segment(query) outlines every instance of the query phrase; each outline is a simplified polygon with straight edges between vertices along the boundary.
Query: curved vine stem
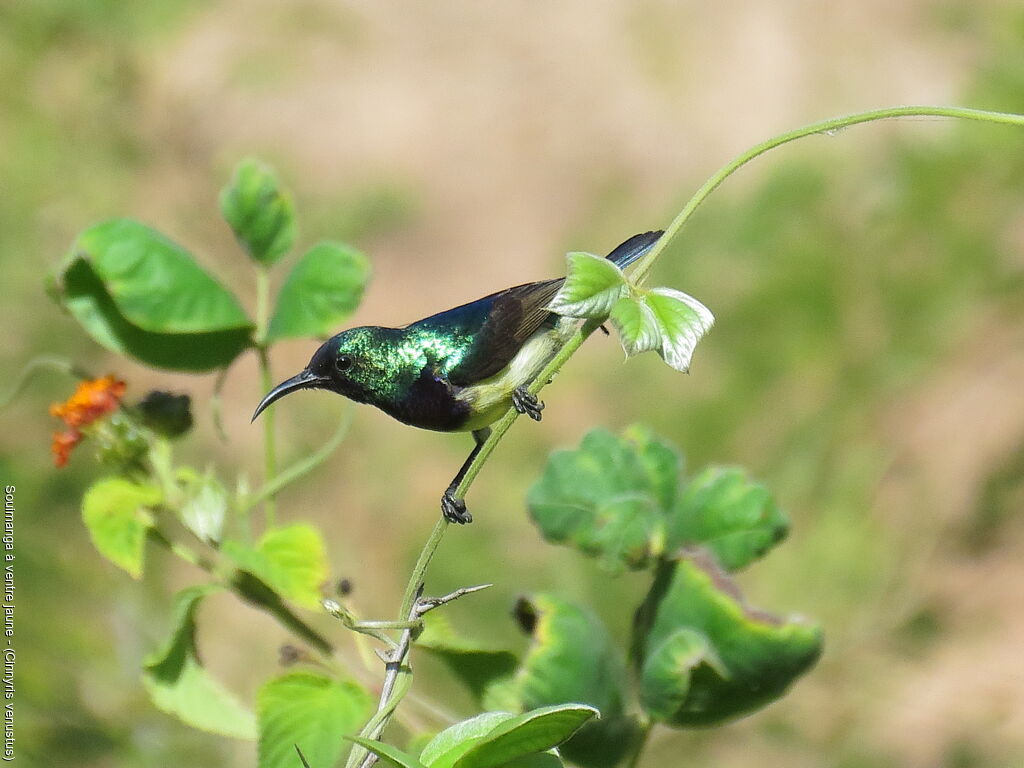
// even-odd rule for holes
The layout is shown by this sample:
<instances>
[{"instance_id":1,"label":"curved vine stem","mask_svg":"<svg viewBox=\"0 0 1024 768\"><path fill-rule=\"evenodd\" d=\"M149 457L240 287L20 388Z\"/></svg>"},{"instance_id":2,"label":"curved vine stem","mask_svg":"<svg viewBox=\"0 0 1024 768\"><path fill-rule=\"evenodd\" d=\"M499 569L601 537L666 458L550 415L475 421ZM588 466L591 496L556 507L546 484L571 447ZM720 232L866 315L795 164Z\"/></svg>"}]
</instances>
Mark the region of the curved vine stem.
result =
<instances>
[{"instance_id":1,"label":"curved vine stem","mask_svg":"<svg viewBox=\"0 0 1024 768\"><path fill-rule=\"evenodd\" d=\"M711 193L732 174L751 161L777 147L805 137L820 134L830 135L836 131L859 124L897 118L920 117L945 117L1024 126L1024 115L956 107L918 106L899 106L857 113L816 122L778 135L752 147L723 166L706 181L689 200L666 229L664 235L655 245L637 264L632 274L638 282L644 278L659 256L676 236L695 211Z\"/></svg>"},{"instance_id":2,"label":"curved vine stem","mask_svg":"<svg viewBox=\"0 0 1024 768\"><path fill-rule=\"evenodd\" d=\"M676 237L701 203L730 176L746 164L776 147L814 134L828 134L858 124L903 117L946 117L1024 126L1024 115L986 111L957 107L902 106L863 112L817 122L782 134L755 145L723 166L706 181L688 201L667 228L664 235L633 269L633 282L638 283L644 279L659 256ZM413 638L414 629L405 629L397 648L389 661L377 712L358 735L372 739L379 738L392 714L411 684L411 670L406 662ZM416 601L422 592L427 568L438 548L449 525L443 517L436 524L420 554L404 594L398 621L410 621L416 613ZM535 395L546 385L591 334L603 323L605 319L590 319L583 323L561 346L544 369L528 387L530 394ZM463 498L498 444L519 415L513 407L491 427L491 433L468 468L454 493L459 499ZM377 761L376 756L361 747L354 747L347 765L368 768ZM646 735L631 757L631 766L637 766L646 741Z\"/></svg>"}]
</instances>

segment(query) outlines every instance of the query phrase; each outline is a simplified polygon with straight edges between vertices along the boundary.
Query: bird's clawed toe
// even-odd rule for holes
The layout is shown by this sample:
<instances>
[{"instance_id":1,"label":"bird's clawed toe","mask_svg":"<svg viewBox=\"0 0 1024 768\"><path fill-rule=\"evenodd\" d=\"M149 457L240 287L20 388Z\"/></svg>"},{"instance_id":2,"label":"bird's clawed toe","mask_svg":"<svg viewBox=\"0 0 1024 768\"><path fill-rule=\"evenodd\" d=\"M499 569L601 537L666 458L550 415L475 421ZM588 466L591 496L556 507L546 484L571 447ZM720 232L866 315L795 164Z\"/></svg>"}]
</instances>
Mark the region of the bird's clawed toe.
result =
<instances>
[{"instance_id":1,"label":"bird's clawed toe","mask_svg":"<svg viewBox=\"0 0 1024 768\"><path fill-rule=\"evenodd\" d=\"M441 507L442 513L445 519L452 523L463 524L467 524L472 522L472 515L468 512L464 500L455 497L451 491L446 491L441 500Z\"/></svg>"},{"instance_id":2,"label":"bird's clawed toe","mask_svg":"<svg viewBox=\"0 0 1024 768\"><path fill-rule=\"evenodd\" d=\"M545 406L543 402L529 392L525 386L520 386L513 391L512 398L512 402L515 409L521 414L527 415L535 421L540 421L542 417L542 412Z\"/></svg>"}]
</instances>

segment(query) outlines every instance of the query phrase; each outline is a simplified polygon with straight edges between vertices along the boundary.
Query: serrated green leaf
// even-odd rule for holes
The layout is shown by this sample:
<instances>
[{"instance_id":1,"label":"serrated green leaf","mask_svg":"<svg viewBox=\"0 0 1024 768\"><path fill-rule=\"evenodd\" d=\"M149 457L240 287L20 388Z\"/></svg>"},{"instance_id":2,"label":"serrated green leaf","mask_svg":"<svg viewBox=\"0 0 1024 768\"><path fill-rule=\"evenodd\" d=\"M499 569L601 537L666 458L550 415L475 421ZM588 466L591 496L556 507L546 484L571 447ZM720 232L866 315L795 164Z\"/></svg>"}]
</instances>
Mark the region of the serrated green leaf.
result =
<instances>
[{"instance_id":1,"label":"serrated green leaf","mask_svg":"<svg viewBox=\"0 0 1024 768\"><path fill-rule=\"evenodd\" d=\"M268 340L274 341L284 338L319 337L327 336L358 307L370 275L370 264L364 255L348 246L329 242L321 242L308 251L290 272L277 299L277 305L268 330Z\"/></svg>"},{"instance_id":2,"label":"serrated green leaf","mask_svg":"<svg viewBox=\"0 0 1024 768\"><path fill-rule=\"evenodd\" d=\"M461 637L456 634L444 616L436 611L425 616L425 629L416 640L416 647L427 651L444 662L469 690L477 702L490 709L508 702L501 701L502 694L519 664L515 654L507 650L489 648Z\"/></svg>"},{"instance_id":3,"label":"serrated green leaf","mask_svg":"<svg viewBox=\"0 0 1024 768\"><path fill-rule=\"evenodd\" d=\"M654 720L663 721L672 718L682 706L689 692L692 670L712 655L706 637L690 628L681 628L671 634L650 652L645 659L640 676L640 696L643 707Z\"/></svg>"},{"instance_id":4,"label":"serrated green leaf","mask_svg":"<svg viewBox=\"0 0 1024 768\"><path fill-rule=\"evenodd\" d=\"M368 751L377 755L385 764L395 766L399 768L426 768L416 757L393 746L379 741L356 736L348 736L347 739L363 747Z\"/></svg>"},{"instance_id":5,"label":"serrated green leaf","mask_svg":"<svg viewBox=\"0 0 1024 768\"><path fill-rule=\"evenodd\" d=\"M368 693L355 683L335 680L322 675L309 672L294 672L269 681L261 687L257 695L258 743L258 768L295 768L294 746L299 746L311 766L326 768L335 765L344 748L344 739L356 733L371 714L373 703Z\"/></svg>"},{"instance_id":6,"label":"serrated green leaf","mask_svg":"<svg viewBox=\"0 0 1024 768\"><path fill-rule=\"evenodd\" d=\"M748 607L735 584L709 553L703 550L684 550L677 561L662 564L650 593L638 613L633 644L638 651L636 661L642 671L649 657L663 647L668 640L682 629L688 629L706 638L709 650L702 661L691 670L688 688L680 706L670 715L658 706L659 715L668 724L679 727L714 725L760 708L783 695L790 685L814 665L821 653L823 636L820 627L801 618L782 619ZM658 703L666 706L668 697L662 696Z\"/></svg>"},{"instance_id":7,"label":"serrated green leaf","mask_svg":"<svg viewBox=\"0 0 1024 768\"><path fill-rule=\"evenodd\" d=\"M121 219L98 224L81 233L55 282L54 296L98 343L114 352L135 358L149 365L170 370L205 371L229 364L251 341L252 326L234 295L204 271L185 250L155 231L133 220Z\"/></svg>"},{"instance_id":8,"label":"serrated green leaf","mask_svg":"<svg viewBox=\"0 0 1024 768\"><path fill-rule=\"evenodd\" d=\"M550 456L540 480L528 491L528 504L532 518L548 541L573 545L586 554L599 557L603 566L613 572L625 567L643 568L663 551L665 505L674 498L679 471L679 459L670 447L636 428L620 439L603 429L595 429L585 436L578 450L557 451Z\"/></svg>"},{"instance_id":9,"label":"serrated green leaf","mask_svg":"<svg viewBox=\"0 0 1024 768\"><path fill-rule=\"evenodd\" d=\"M630 750L638 731L635 722L624 714L626 683L626 668L623 656L612 640L602 622L589 610L572 602L550 595L543 594L519 601L516 613L522 626L531 634L533 642L517 678L518 696L524 710L567 702L590 705L601 712L601 720L589 724L559 749L572 762L587 768L611 768Z\"/></svg>"},{"instance_id":10,"label":"serrated green leaf","mask_svg":"<svg viewBox=\"0 0 1024 768\"><path fill-rule=\"evenodd\" d=\"M177 479L185 494L185 499L179 511L180 522L202 541L215 545L219 544L223 530L228 504L227 491L209 469L204 475L200 475L190 468L180 468L177 473Z\"/></svg>"},{"instance_id":11,"label":"serrated green leaf","mask_svg":"<svg viewBox=\"0 0 1024 768\"><path fill-rule=\"evenodd\" d=\"M610 573L617 573L623 565L632 569L644 568L653 558L660 555L664 547L664 533L663 514L650 497L626 497L611 498L597 505L594 520L594 534L590 543L599 558L601 566Z\"/></svg>"},{"instance_id":12,"label":"serrated green leaf","mask_svg":"<svg viewBox=\"0 0 1024 768\"><path fill-rule=\"evenodd\" d=\"M621 269L611 261L595 255L581 252L575 252L567 254L568 273L564 283L546 309L561 315L573 317L602 318L608 316L612 309L626 290L626 281Z\"/></svg>"},{"instance_id":13,"label":"serrated green leaf","mask_svg":"<svg viewBox=\"0 0 1024 768\"><path fill-rule=\"evenodd\" d=\"M137 484L123 478L115 477L102 479L94 483L85 493L82 504L82 516L94 545L102 555L137 579L143 572L146 535L153 524L152 509L161 502L162 494L158 487L146 484Z\"/></svg>"},{"instance_id":14,"label":"serrated green leaf","mask_svg":"<svg viewBox=\"0 0 1024 768\"><path fill-rule=\"evenodd\" d=\"M533 639L518 678L519 693L523 708L530 709L569 702L585 704L595 707L607 718L618 714L623 708L626 674L625 661L603 624L589 609L550 594L540 594L521 599L516 614Z\"/></svg>"},{"instance_id":15,"label":"serrated green leaf","mask_svg":"<svg viewBox=\"0 0 1024 768\"><path fill-rule=\"evenodd\" d=\"M631 449L637 458L648 488L662 510L672 510L679 492L680 480L683 470L683 458L675 447L659 438L650 428L642 424L632 424L622 431L622 439Z\"/></svg>"},{"instance_id":16,"label":"serrated green leaf","mask_svg":"<svg viewBox=\"0 0 1024 768\"><path fill-rule=\"evenodd\" d=\"M646 302L652 311L661 330L662 347L660 353L665 362L675 369L684 372L688 372L692 355L697 343L713 324L714 317L710 310L693 297L679 291L668 288L657 288L649 291L646 296Z\"/></svg>"},{"instance_id":17,"label":"serrated green leaf","mask_svg":"<svg viewBox=\"0 0 1024 768\"><path fill-rule=\"evenodd\" d=\"M762 485L754 481L740 468L710 467L689 482L669 518L667 525L668 548L673 549L684 544L704 544L714 552L722 566L729 570L740 569L761 556L785 538L789 528L788 516L778 506L769 491Z\"/></svg>"},{"instance_id":18,"label":"serrated green leaf","mask_svg":"<svg viewBox=\"0 0 1024 768\"><path fill-rule=\"evenodd\" d=\"M235 541L226 541L221 550L242 569L253 574L285 598L311 609L319 608L321 598L321 588L328 578L328 570L325 546L320 532L312 526L305 524L297 524L273 529L266 532L254 549Z\"/></svg>"},{"instance_id":19,"label":"serrated green leaf","mask_svg":"<svg viewBox=\"0 0 1024 768\"><path fill-rule=\"evenodd\" d=\"M239 163L230 182L220 193L220 206L223 217L231 227L236 237L254 261L269 265L275 262L289 251L295 239L295 218L291 196L282 189L275 173L268 167L257 160L250 158Z\"/></svg>"},{"instance_id":20,"label":"serrated green leaf","mask_svg":"<svg viewBox=\"0 0 1024 768\"><path fill-rule=\"evenodd\" d=\"M662 348L661 330L656 317L643 296L633 297L624 295L612 308L610 319L618 334L624 350L629 357L643 352Z\"/></svg>"},{"instance_id":21,"label":"serrated green leaf","mask_svg":"<svg viewBox=\"0 0 1024 768\"><path fill-rule=\"evenodd\" d=\"M175 604L172 634L161 648L147 657L144 663L143 682L155 706L162 711L177 717L190 726L214 733L242 739L256 738L255 718L239 701L206 671L199 661L195 645L196 613L200 601L208 595L221 589L216 585L202 585L189 588L178 593Z\"/></svg>"},{"instance_id":22,"label":"serrated green leaf","mask_svg":"<svg viewBox=\"0 0 1024 768\"><path fill-rule=\"evenodd\" d=\"M501 723L515 717L513 713L501 712L486 712L468 719L454 724L439 733L425 745L419 756L419 760L428 768L449 768L468 751Z\"/></svg>"},{"instance_id":23,"label":"serrated green leaf","mask_svg":"<svg viewBox=\"0 0 1024 768\"><path fill-rule=\"evenodd\" d=\"M576 704L561 704L535 709L500 723L453 764L453 768L500 768L516 760L535 754L544 752L565 742L589 720L599 714L593 707Z\"/></svg>"}]
</instances>

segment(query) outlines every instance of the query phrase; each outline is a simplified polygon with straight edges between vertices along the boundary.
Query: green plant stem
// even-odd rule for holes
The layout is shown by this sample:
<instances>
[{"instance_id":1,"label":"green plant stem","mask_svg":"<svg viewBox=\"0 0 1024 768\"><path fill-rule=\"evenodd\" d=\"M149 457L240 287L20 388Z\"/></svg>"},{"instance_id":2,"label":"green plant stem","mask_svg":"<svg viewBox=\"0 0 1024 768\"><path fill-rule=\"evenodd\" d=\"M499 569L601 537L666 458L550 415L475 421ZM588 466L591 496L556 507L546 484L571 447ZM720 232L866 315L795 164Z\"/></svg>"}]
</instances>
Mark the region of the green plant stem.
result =
<instances>
[{"instance_id":1,"label":"green plant stem","mask_svg":"<svg viewBox=\"0 0 1024 768\"><path fill-rule=\"evenodd\" d=\"M239 513L246 514L254 507L274 496L284 488L307 474L324 462L333 453L346 437L352 422L352 409L347 407L343 417L333 436L316 452L293 464L265 483L265 485L238 505Z\"/></svg>"},{"instance_id":2,"label":"green plant stem","mask_svg":"<svg viewBox=\"0 0 1024 768\"><path fill-rule=\"evenodd\" d=\"M163 531L156 527L150 529L152 538L163 546L169 551L184 561L189 563L209 573L213 572L214 568L213 564L208 560L183 543L173 540Z\"/></svg>"},{"instance_id":3,"label":"green plant stem","mask_svg":"<svg viewBox=\"0 0 1024 768\"><path fill-rule=\"evenodd\" d=\"M268 352L267 335L269 323L269 301L270 285L269 270L261 265L256 265L256 273L257 303L256 308L256 342L260 368L262 388L263 392L268 392L274 386ZM277 474L275 417L272 408L263 415L264 451L264 483L269 483ZM276 520L276 490L264 498L265 528L272 528Z\"/></svg>"},{"instance_id":4,"label":"green plant stem","mask_svg":"<svg viewBox=\"0 0 1024 768\"><path fill-rule=\"evenodd\" d=\"M751 148L722 167L701 186L671 223L657 243L635 266L632 277L636 285L642 281L658 258L704 200L727 178L747 163L774 148L807 136L833 132L857 124L902 117L950 117L1024 126L1024 115L951 107L905 106L870 111L822 121L778 135ZM411 646L412 630L405 630L392 661L388 662L385 680L377 712L358 735L373 739L378 738L411 682L411 670L404 662ZM436 524L417 561L403 597L399 620L411 620L416 600L422 590L426 570L449 525L443 517ZM530 394L537 395L591 334L604 322L604 318L594 318L583 323L558 350L547 365L528 387ZM491 426L491 432L455 491L455 497L463 498L497 445L519 415L514 408ZM359 746L353 748L347 767L370 768L377 760L376 756ZM630 768L636 768L651 729L647 724L630 762Z\"/></svg>"},{"instance_id":5,"label":"green plant stem","mask_svg":"<svg viewBox=\"0 0 1024 768\"><path fill-rule=\"evenodd\" d=\"M54 356L44 355L33 358L22 368L8 392L0 400L0 410L10 405L25 388L33 375L40 370L49 369L80 379L88 379L93 378L89 373L83 370L70 360Z\"/></svg>"},{"instance_id":6,"label":"green plant stem","mask_svg":"<svg viewBox=\"0 0 1024 768\"><path fill-rule=\"evenodd\" d=\"M820 121L778 135L752 147L723 166L708 179L689 200L666 229L665 233L651 250L638 262L633 271L633 278L637 283L641 282L660 255L664 251L701 204L719 185L740 168L761 155L777 147L808 136L819 134L829 135L836 131L859 124L896 118L913 117L946 117L1024 126L1024 115L954 107L918 106L901 106L868 111Z\"/></svg>"},{"instance_id":7,"label":"green plant stem","mask_svg":"<svg viewBox=\"0 0 1024 768\"><path fill-rule=\"evenodd\" d=\"M228 436L224 426L223 417L223 390L230 367L230 363L219 370L215 381L214 390L210 400L211 412L216 435L224 443L228 443Z\"/></svg>"}]
</instances>

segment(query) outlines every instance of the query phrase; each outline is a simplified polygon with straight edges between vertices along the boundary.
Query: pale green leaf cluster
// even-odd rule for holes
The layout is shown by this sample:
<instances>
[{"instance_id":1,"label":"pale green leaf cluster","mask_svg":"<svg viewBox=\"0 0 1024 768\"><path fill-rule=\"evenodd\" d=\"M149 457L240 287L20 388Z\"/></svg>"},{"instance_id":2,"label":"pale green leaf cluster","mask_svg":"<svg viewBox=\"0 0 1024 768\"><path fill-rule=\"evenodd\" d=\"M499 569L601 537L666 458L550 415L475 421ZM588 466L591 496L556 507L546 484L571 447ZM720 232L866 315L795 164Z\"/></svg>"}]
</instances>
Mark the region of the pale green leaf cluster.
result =
<instances>
[{"instance_id":1,"label":"pale green leaf cluster","mask_svg":"<svg viewBox=\"0 0 1024 768\"><path fill-rule=\"evenodd\" d=\"M616 329L627 357L647 351L655 351L674 369L685 372L689 370L691 358L697 343L713 324L714 318L710 310L695 298L672 288L646 289L630 280L620 267L607 259L585 253L570 253L567 258L568 270L564 283L547 308L551 311L564 316L602 320L609 318Z\"/></svg>"}]
</instances>

